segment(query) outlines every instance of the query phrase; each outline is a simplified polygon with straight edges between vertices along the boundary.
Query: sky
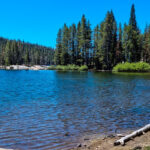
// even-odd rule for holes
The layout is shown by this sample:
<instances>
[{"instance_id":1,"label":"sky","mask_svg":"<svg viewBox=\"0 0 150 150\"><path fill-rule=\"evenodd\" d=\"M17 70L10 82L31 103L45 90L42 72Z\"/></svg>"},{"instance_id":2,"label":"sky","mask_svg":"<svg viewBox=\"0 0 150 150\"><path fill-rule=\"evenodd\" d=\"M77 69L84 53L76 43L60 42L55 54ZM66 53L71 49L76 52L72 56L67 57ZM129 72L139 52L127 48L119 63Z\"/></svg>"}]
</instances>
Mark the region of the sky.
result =
<instances>
[{"instance_id":1,"label":"sky","mask_svg":"<svg viewBox=\"0 0 150 150\"><path fill-rule=\"evenodd\" d=\"M84 13L86 18L90 20L91 26L93 28L102 21L105 17L107 10L113 10L117 23L121 22L123 24L128 23L130 14L131 5L134 3L135 5L137 19L138 25L143 32L146 24L150 24L150 0L0 0L0 36L10 39L23 40L26 42L28 42L42 45L55 48L58 29L62 27L65 22L68 25L70 25L73 23L78 23Z\"/></svg>"}]
</instances>

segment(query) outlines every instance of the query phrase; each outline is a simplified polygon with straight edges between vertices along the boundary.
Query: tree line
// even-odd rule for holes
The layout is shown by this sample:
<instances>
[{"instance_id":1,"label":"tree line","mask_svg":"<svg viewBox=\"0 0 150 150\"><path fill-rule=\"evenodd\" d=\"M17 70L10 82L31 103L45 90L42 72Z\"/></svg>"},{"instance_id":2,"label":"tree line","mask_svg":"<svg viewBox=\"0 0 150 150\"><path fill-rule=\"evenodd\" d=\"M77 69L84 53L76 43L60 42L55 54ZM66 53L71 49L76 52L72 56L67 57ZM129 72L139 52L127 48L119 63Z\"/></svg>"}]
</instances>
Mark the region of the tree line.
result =
<instances>
[{"instance_id":1,"label":"tree line","mask_svg":"<svg viewBox=\"0 0 150 150\"><path fill-rule=\"evenodd\" d=\"M23 65L21 64L28 65L48 65L53 64L54 53L54 49L42 46L35 44L26 43L19 40L18 41L14 40L10 40L2 38L0 38L0 65Z\"/></svg>"},{"instance_id":2,"label":"tree line","mask_svg":"<svg viewBox=\"0 0 150 150\"><path fill-rule=\"evenodd\" d=\"M81 21L77 25L73 24L70 26L65 25L59 29L57 36L56 45L56 50L54 56L54 61L56 65L64 65L73 64L81 66L82 65L86 65L91 68L110 70L117 64L123 62L135 62L142 61L150 63L150 25L146 26L144 33L141 32L137 24L134 5L132 5L131 10L129 22L128 24L125 23L122 27L121 23L117 25L113 11L108 11L104 20L99 24L92 30L91 27L90 21L86 19L85 15L83 15Z\"/></svg>"}]
</instances>

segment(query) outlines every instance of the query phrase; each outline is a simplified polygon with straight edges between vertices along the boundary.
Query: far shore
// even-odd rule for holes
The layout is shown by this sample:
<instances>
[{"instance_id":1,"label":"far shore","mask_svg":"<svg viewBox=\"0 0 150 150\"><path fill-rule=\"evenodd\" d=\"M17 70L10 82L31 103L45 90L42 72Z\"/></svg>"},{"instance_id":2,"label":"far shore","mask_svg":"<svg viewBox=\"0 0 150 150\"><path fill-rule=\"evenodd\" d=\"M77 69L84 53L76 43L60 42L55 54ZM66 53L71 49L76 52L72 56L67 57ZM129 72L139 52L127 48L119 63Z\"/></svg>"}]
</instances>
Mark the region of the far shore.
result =
<instances>
[{"instance_id":1,"label":"far shore","mask_svg":"<svg viewBox=\"0 0 150 150\"><path fill-rule=\"evenodd\" d=\"M126 71L119 72L111 70L103 70L87 69L79 70L65 69L67 70L63 69L65 70L61 69L57 69L56 66L52 65L47 66L49 65L11 65L7 66L3 65L0 65L0 70L32 70L36 71L40 70L38 71L43 70L49 70L64 71L83 71L98 72L108 72L112 73L110 72L117 73L131 73L129 74L136 73L150 73L148 72L140 72L142 71L137 72L131 71L132 72Z\"/></svg>"},{"instance_id":2,"label":"far shore","mask_svg":"<svg viewBox=\"0 0 150 150\"><path fill-rule=\"evenodd\" d=\"M3 65L4 66L0 66L0 70L58 70L56 69L51 69L50 66L42 65L33 65L29 66L25 65L11 65L7 66ZM113 72L110 70L99 70L89 69L86 71L91 71L106 72ZM61 70L64 71L70 71L68 70Z\"/></svg>"},{"instance_id":3,"label":"far shore","mask_svg":"<svg viewBox=\"0 0 150 150\"><path fill-rule=\"evenodd\" d=\"M42 65L35 65L31 66L21 65L11 65L9 66L0 66L0 69L3 70L48 70L48 67L50 66Z\"/></svg>"}]
</instances>

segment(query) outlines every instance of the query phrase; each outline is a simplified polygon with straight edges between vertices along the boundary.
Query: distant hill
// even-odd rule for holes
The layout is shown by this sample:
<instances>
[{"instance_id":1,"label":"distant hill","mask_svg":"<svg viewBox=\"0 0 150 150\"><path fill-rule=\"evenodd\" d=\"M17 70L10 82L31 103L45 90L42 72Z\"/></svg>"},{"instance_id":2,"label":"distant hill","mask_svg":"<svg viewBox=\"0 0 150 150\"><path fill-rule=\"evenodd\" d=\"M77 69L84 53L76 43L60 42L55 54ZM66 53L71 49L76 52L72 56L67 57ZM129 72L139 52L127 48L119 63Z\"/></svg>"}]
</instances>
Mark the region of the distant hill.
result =
<instances>
[{"instance_id":1,"label":"distant hill","mask_svg":"<svg viewBox=\"0 0 150 150\"><path fill-rule=\"evenodd\" d=\"M53 48L42 46L37 44L33 44L25 42L18 40L9 40L5 38L1 37L0 38L0 65L17 65L15 64L22 65L22 64L29 65L48 65L53 64L54 50Z\"/></svg>"}]
</instances>

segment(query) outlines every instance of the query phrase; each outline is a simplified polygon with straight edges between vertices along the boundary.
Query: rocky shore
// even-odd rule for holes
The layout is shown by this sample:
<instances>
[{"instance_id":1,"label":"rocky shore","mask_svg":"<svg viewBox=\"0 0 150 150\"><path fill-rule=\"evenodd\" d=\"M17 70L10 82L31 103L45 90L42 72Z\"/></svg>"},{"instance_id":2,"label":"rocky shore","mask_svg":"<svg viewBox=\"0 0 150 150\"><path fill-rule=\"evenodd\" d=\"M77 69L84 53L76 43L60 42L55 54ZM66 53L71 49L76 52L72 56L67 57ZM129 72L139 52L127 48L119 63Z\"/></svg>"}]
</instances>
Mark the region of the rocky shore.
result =
<instances>
[{"instance_id":1,"label":"rocky shore","mask_svg":"<svg viewBox=\"0 0 150 150\"><path fill-rule=\"evenodd\" d=\"M8 66L0 66L0 69L9 70L48 70L48 67L50 66L33 65L33 66L19 65L12 65Z\"/></svg>"},{"instance_id":2,"label":"rocky shore","mask_svg":"<svg viewBox=\"0 0 150 150\"><path fill-rule=\"evenodd\" d=\"M123 146L119 145L120 146L114 146L114 142L119 139L120 139L121 136L124 136L120 134L116 135L110 135L101 137L93 138L85 137L82 141L82 142L77 145L78 146L71 150L150 150L150 132L149 132L145 133L145 134L141 136L137 136L137 137L129 141Z\"/></svg>"}]
</instances>

